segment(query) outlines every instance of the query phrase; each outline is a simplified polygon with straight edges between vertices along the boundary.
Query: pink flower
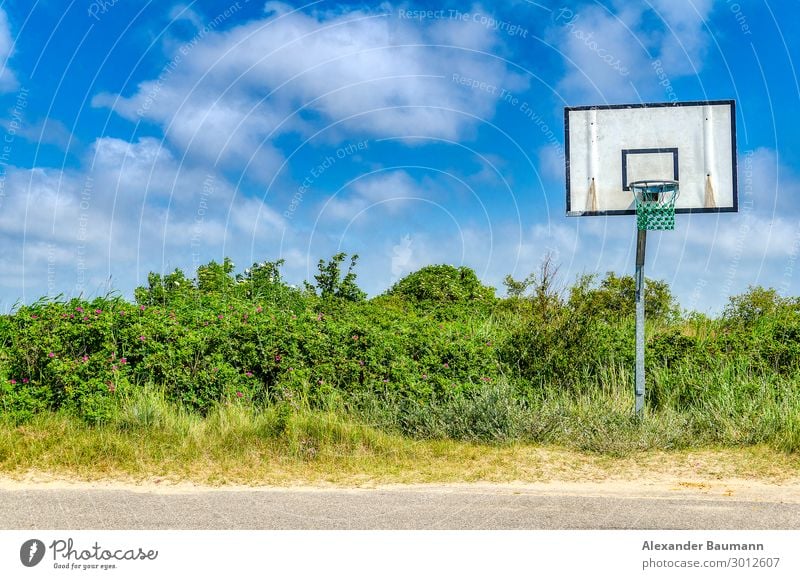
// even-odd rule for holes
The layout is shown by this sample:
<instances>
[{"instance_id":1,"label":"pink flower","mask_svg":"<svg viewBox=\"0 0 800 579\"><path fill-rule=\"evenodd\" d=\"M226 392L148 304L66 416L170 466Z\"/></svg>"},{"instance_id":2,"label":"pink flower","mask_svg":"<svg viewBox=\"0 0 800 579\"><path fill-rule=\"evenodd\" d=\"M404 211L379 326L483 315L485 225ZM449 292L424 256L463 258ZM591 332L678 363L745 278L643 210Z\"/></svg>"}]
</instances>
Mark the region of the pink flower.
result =
<instances>
[{"instance_id":1,"label":"pink flower","mask_svg":"<svg viewBox=\"0 0 800 579\"><path fill-rule=\"evenodd\" d=\"M22 382L26 384L29 383L29 379L27 378L23 378Z\"/></svg>"},{"instance_id":2,"label":"pink flower","mask_svg":"<svg viewBox=\"0 0 800 579\"><path fill-rule=\"evenodd\" d=\"M32 320L33 319L37 319L39 317L36 315L31 315Z\"/></svg>"},{"instance_id":3,"label":"pink flower","mask_svg":"<svg viewBox=\"0 0 800 579\"><path fill-rule=\"evenodd\" d=\"M218 319L222 320L225 317L221 314L219 314L218 317Z\"/></svg>"},{"instance_id":4,"label":"pink flower","mask_svg":"<svg viewBox=\"0 0 800 579\"><path fill-rule=\"evenodd\" d=\"M241 391L237 391L236 394L236 395L238 398L242 398L243 397L243 393Z\"/></svg>"},{"instance_id":5,"label":"pink flower","mask_svg":"<svg viewBox=\"0 0 800 579\"><path fill-rule=\"evenodd\" d=\"M140 341L145 341L146 339L144 335L140 335L139 338Z\"/></svg>"},{"instance_id":6,"label":"pink flower","mask_svg":"<svg viewBox=\"0 0 800 579\"><path fill-rule=\"evenodd\" d=\"M213 367L213 372L218 372L219 369L215 367L214 369Z\"/></svg>"},{"instance_id":7,"label":"pink flower","mask_svg":"<svg viewBox=\"0 0 800 579\"><path fill-rule=\"evenodd\" d=\"M443 364L444 368L448 368L449 370L449 363L445 363Z\"/></svg>"},{"instance_id":8,"label":"pink flower","mask_svg":"<svg viewBox=\"0 0 800 579\"><path fill-rule=\"evenodd\" d=\"M261 306L259 306L256 308L256 312L258 313L261 313L263 309Z\"/></svg>"},{"instance_id":9,"label":"pink flower","mask_svg":"<svg viewBox=\"0 0 800 579\"><path fill-rule=\"evenodd\" d=\"M249 378L253 377L253 373L251 372L246 372L245 376Z\"/></svg>"},{"instance_id":10,"label":"pink flower","mask_svg":"<svg viewBox=\"0 0 800 579\"><path fill-rule=\"evenodd\" d=\"M352 338L354 341L358 341L359 337L358 335L353 335Z\"/></svg>"},{"instance_id":11,"label":"pink flower","mask_svg":"<svg viewBox=\"0 0 800 579\"><path fill-rule=\"evenodd\" d=\"M49 358L54 358L55 356L56 355L52 352L49 352L48 355Z\"/></svg>"},{"instance_id":12,"label":"pink flower","mask_svg":"<svg viewBox=\"0 0 800 579\"><path fill-rule=\"evenodd\" d=\"M120 358L120 363L124 365L125 364L127 363L127 359L125 357L121 357L123 358Z\"/></svg>"},{"instance_id":13,"label":"pink flower","mask_svg":"<svg viewBox=\"0 0 800 579\"><path fill-rule=\"evenodd\" d=\"M120 311L120 315L123 315L124 317L125 313L124 311Z\"/></svg>"},{"instance_id":14,"label":"pink flower","mask_svg":"<svg viewBox=\"0 0 800 579\"><path fill-rule=\"evenodd\" d=\"M280 362L282 358L280 354L279 354L275 356L275 360L276 362Z\"/></svg>"},{"instance_id":15,"label":"pink flower","mask_svg":"<svg viewBox=\"0 0 800 579\"><path fill-rule=\"evenodd\" d=\"M118 369L117 365L112 365L112 371L116 371Z\"/></svg>"},{"instance_id":16,"label":"pink flower","mask_svg":"<svg viewBox=\"0 0 800 579\"><path fill-rule=\"evenodd\" d=\"M384 383L388 383L389 382L388 378L383 380Z\"/></svg>"},{"instance_id":17,"label":"pink flower","mask_svg":"<svg viewBox=\"0 0 800 579\"><path fill-rule=\"evenodd\" d=\"M82 361L85 363L88 362L89 358L87 355L85 355L82 357Z\"/></svg>"},{"instance_id":18,"label":"pink flower","mask_svg":"<svg viewBox=\"0 0 800 579\"><path fill-rule=\"evenodd\" d=\"M422 374L422 379L426 379L428 378L427 374Z\"/></svg>"},{"instance_id":19,"label":"pink flower","mask_svg":"<svg viewBox=\"0 0 800 579\"><path fill-rule=\"evenodd\" d=\"M364 362L363 360L359 360L358 362L360 366L364 366Z\"/></svg>"},{"instance_id":20,"label":"pink flower","mask_svg":"<svg viewBox=\"0 0 800 579\"><path fill-rule=\"evenodd\" d=\"M88 321L88 316L84 316L83 319L83 321Z\"/></svg>"},{"instance_id":21,"label":"pink flower","mask_svg":"<svg viewBox=\"0 0 800 579\"><path fill-rule=\"evenodd\" d=\"M318 384L324 384L324 380L320 379L318 380Z\"/></svg>"},{"instance_id":22,"label":"pink flower","mask_svg":"<svg viewBox=\"0 0 800 579\"><path fill-rule=\"evenodd\" d=\"M17 383L15 379L11 379L10 382L10 384L15 385Z\"/></svg>"},{"instance_id":23,"label":"pink flower","mask_svg":"<svg viewBox=\"0 0 800 579\"><path fill-rule=\"evenodd\" d=\"M317 321L321 321L323 319L323 315L322 313L318 313L317 317Z\"/></svg>"},{"instance_id":24,"label":"pink flower","mask_svg":"<svg viewBox=\"0 0 800 579\"><path fill-rule=\"evenodd\" d=\"M97 314L101 314L102 312L102 310L100 309L96 309L95 312Z\"/></svg>"},{"instance_id":25,"label":"pink flower","mask_svg":"<svg viewBox=\"0 0 800 579\"><path fill-rule=\"evenodd\" d=\"M82 313L84 311L82 307L78 306L77 308L76 306L76 311Z\"/></svg>"},{"instance_id":26,"label":"pink flower","mask_svg":"<svg viewBox=\"0 0 800 579\"><path fill-rule=\"evenodd\" d=\"M116 388L116 387L114 383L109 381L108 383L107 381L107 387L110 392L114 392Z\"/></svg>"},{"instance_id":27,"label":"pink flower","mask_svg":"<svg viewBox=\"0 0 800 579\"><path fill-rule=\"evenodd\" d=\"M288 370L289 372L290 370L290 372L294 370L294 369L293 367L289 367Z\"/></svg>"},{"instance_id":28,"label":"pink flower","mask_svg":"<svg viewBox=\"0 0 800 579\"><path fill-rule=\"evenodd\" d=\"M140 307L140 311L144 311L146 310L146 306L142 305Z\"/></svg>"}]
</instances>

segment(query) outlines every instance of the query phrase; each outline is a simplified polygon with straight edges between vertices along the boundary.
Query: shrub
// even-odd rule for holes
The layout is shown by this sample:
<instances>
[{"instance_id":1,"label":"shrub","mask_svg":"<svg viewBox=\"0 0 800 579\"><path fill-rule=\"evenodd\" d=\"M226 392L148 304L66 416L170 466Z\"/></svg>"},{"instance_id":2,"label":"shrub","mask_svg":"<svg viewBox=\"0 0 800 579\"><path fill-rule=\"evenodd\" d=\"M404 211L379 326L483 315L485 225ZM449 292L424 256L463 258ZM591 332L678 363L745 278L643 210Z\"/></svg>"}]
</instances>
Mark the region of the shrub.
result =
<instances>
[{"instance_id":1,"label":"shrub","mask_svg":"<svg viewBox=\"0 0 800 579\"><path fill-rule=\"evenodd\" d=\"M768 289L758 286L750 286L744 294L730 297L727 305L723 313L723 320L729 323L747 327L751 327L757 322L765 317L775 314L791 305L791 301L781 297L775 289Z\"/></svg>"},{"instance_id":2,"label":"shrub","mask_svg":"<svg viewBox=\"0 0 800 579\"><path fill-rule=\"evenodd\" d=\"M317 284L316 288L308 283L307 287L311 290L318 289L323 299L338 298L353 302L358 302L366 299L366 293L359 288L356 283L356 275L354 271L359 255L352 255L350 265L346 274L342 275L341 265L346 258L346 253L338 253L327 262L320 260L318 264L319 273L315 277Z\"/></svg>"},{"instance_id":3,"label":"shrub","mask_svg":"<svg viewBox=\"0 0 800 579\"><path fill-rule=\"evenodd\" d=\"M218 264L214 261L202 266L198 267L197 274L197 281L198 289L204 293L220 293L225 294L233 287L234 281L230 274L234 271L234 264L227 256L222 264Z\"/></svg>"},{"instance_id":4,"label":"shrub","mask_svg":"<svg viewBox=\"0 0 800 579\"><path fill-rule=\"evenodd\" d=\"M757 287L733 298L720 321L692 313L680 320L667 284L648 281L648 408L671 421L669 432L628 420L632 398L634 341L633 278L609 274L599 283L593 275L580 278L564 299L553 284L555 269L545 269L521 281L506 279L510 297L499 301L468 267L429 266L407 276L382 296L367 301L355 284L355 255L346 273L342 269L345 253L322 262L312 293L287 286L279 274L283 261L257 263L234 277L231 260L199 267L197 279L187 279L179 269L166 276L150 274L147 288L137 288L135 305L110 295L92 300L43 300L0 317L0 411L8 421L20 423L46 411L65 411L93 424L111 422L128 429L159 427L174 408L213 415L218 408L259 409L274 418L267 430L294 436L296 410L354 413L377 425L413 436L498 441L523 437L550 442L572 436L580 448L619 449L659 444L678 445L698 436L708 441L747 443L772 441L784 448L796 447L797 382L800 377L800 316L797 301ZM610 408L609 420L598 416Z\"/></svg>"},{"instance_id":5,"label":"shrub","mask_svg":"<svg viewBox=\"0 0 800 579\"><path fill-rule=\"evenodd\" d=\"M193 295L196 289L192 280L188 280L185 276L182 270L176 268L172 273L163 277L159 274L152 272L148 275L148 287L139 287L135 289L134 294L137 303L151 306L160 305L164 306Z\"/></svg>"},{"instance_id":6,"label":"shrub","mask_svg":"<svg viewBox=\"0 0 800 579\"><path fill-rule=\"evenodd\" d=\"M540 320L546 322L563 307L563 299L556 287L559 268L554 263L552 254L548 253L543 259L537 272L532 273L523 280L519 281L514 279L510 274L505 277L504 282L510 302L516 305L520 300L529 302L531 306L531 312ZM530 294L525 294L532 287Z\"/></svg>"},{"instance_id":7,"label":"shrub","mask_svg":"<svg viewBox=\"0 0 800 579\"><path fill-rule=\"evenodd\" d=\"M635 279L631 276L618 276L609 271L605 278L597 284L595 275L583 275L571 289L568 302L571 308L591 316L611 321L633 316L635 312ZM645 279L645 315L648 320L670 321L678 318L679 308L666 283L662 281Z\"/></svg>"},{"instance_id":8,"label":"shrub","mask_svg":"<svg viewBox=\"0 0 800 579\"><path fill-rule=\"evenodd\" d=\"M647 342L647 349L651 360L655 360L657 364L662 365L668 368L673 367L677 364L692 359L697 352L698 345L697 340L693 337L685 335L677 328L671 328L667 331L654 336Z\"/></svg>"},{"instance_id":9,"label":"shrub","mask_svg":"<svg viewBox=\"0 0 800 579\"><path fill-rule=\"evenodd\" d=\"M428 307L436 307L454 305L492 304L495 299L495 289L482 284L473 270L464 266L458 268L448 265L434 265L424 267L418 271L407 275L386 292L386 295L400 297L416 305Z\"/></svg>"}]
</instances>

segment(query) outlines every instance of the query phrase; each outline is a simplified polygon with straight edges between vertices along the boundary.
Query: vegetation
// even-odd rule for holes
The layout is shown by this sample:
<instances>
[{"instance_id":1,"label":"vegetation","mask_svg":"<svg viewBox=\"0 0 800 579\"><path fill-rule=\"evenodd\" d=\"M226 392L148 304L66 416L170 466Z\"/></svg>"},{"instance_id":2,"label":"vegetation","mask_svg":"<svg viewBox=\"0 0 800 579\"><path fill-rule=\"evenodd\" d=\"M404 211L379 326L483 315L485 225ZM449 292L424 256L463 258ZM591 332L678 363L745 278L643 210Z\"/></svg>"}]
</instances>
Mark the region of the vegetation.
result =
<instances>
[{"instance_id":1,"label":"vegetation","mask_svg":"<svg viewBox=\"0 0 800 579\"><path fill-rule=\"evenodd\" d=\"M320 263L316 283L298 289L285 284L280 272L283 261L257 263L236 275L231 260L201 266L192 280L179 270L167 275L150 274L147 287L136 288L134 304L112 295L90 301L45 299L0 318L0 464L12 469L25 452L51 453L60 435L80 438L82 431L94 433L90 447L141 465L135 441L147 439L161 457L169 444L176 457L241 455L243 442L253 451L315 461L342 455L417 456L419 441L478 443L536 443L622 456L634 451L749 446L794 453L800 449L800 301L759 287L732 298L719 320L680 310L665 283L647 280L647 413L643 421L633 417L633 280L628 276L585 276L560 292L557 267L548 258L539 271L521 281L506 277L507 298L499 298L468 267L429 266L405 277L383 295L368 300L356 282L356 259L340 254Z\"/></svg>"}]
</instances>

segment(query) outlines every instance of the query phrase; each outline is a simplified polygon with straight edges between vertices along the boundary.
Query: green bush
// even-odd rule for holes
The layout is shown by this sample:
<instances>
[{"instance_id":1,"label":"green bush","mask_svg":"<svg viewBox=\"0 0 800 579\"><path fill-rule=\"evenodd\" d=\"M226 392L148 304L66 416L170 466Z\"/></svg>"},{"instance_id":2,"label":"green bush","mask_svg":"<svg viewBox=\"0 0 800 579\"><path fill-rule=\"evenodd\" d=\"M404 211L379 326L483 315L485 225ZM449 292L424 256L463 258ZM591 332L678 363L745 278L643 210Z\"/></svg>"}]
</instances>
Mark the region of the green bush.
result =
<instances>
[{"instance_id":1,"label":"green bush","mask_svg":"<svg viewBox=\"0 0 800 579\"><path fill-rule=\"evenodd\" d=\"M796 312L798 307L796 300L783 298L772 288L768 289L758 286L750 286L744 294L730 297L727 305L723 313L723 320L732 325L751 327L764 318L774 316L779 313Z\"/></svg>"},{"instance_id":2,"label":"green bush","mask_svg":"<svg viewBox=\"0 0 800 579\"><path fill-rule=\"evenodd\" d=\"M456 303L491 303L495 300L494 289L482 284L473 270L463 266L458 268L448 265L433 265L424 267L418 271L410 274L399 281L387 291L387 295L399 296L415 304L436 305L444 305Z\"/></svg>"},{"instance_id":3,"label":"green bush","mask_svg":"<svg viewBox=\"0 0 800 579\"><path fill-rule=\"evenodd\" d=\"M428 266L403 278L384 295L367 300L355 281L356 256L344 272L345 253L320 263L317 285L302 291L287 285L280 275L281 261L256 263L236 276L230 259L200 267L194 280L177 270L168 275L150 274L146 287L137 288L135 304L111 295L91 300L43 300L0 317L0 412L9 422L22 423L41 413L56 411L74 414L90 424L111 423L127 429L158 428L176 408L216 417L218 408L266 409L271 430L302 447L295 414L301 411L345 412L382 428L418 438L448 437L495 442L522 439L570 444L579 448L612 451L658 446L677 447L695 440L725 444L772 443L781 448L797 449L800 400L800 310L796 300L759 287L734 297L719 320L693 313L681 318L666 283L647 280L647 399L649 411L664 421L664 427L629 420L633 396L634 334L632 278L609 274L601 281L585 275L563 294L556 291L555 268L546 260L541 272L519 281L507 277L508 298L500 299L466 267Z\"/></svg>"},{"instance_id":4,"label":"green bush","mask_svg":"<svg viewBox=\"0 0 800 579\"><path fill-rule=\"evenodd\" d=\"M328 261L320 260L318 264L319 273L315 277L317 284L316 289L313 285L307 284L307 288L312 291L318 289L323 300L335 298L353 302L363 301L367 294L356 285L356 275L354 271L359 255L353 255L347 272L344 276L340 266L346 258L346 253L338 253Z\"/></svg>"},{"instance_id":5,"label":"green bush","mask_svg":"<svg viewBox=\"0 0 800 579\"><path fill-rule=\"evenodd\" d=\"M596 275L583 275L570 290L569 305L574 311L581 311L588 315L610 321L614 321L635 315L635 281L633 276L618 276L610 271L598 284ZM662 281L645 279L645 317L651 321L673 321L678 318L679 308L666 283Z\"/></svg>"}]
</instances>

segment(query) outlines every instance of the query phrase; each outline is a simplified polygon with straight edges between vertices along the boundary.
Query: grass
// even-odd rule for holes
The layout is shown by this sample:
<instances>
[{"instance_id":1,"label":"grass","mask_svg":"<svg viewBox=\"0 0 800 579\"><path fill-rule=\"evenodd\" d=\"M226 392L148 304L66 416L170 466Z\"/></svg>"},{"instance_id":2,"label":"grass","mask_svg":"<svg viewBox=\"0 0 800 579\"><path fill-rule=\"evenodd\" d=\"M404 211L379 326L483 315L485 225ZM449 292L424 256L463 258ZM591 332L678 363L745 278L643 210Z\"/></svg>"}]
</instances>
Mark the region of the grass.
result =
<instances>
[{"instance_id":1,"label":"grass","mask_svg":"<svg viewBox=\"0 0 800 579\"><path fill-rule=\"evenodd\" d=\"M368 424L367 420L338 411L316 411L284 404L261 409L235 403L219 405L204 417L167 402L159 391L148 388L125 400L114 420L94 427L65 413L41 413L23 425L0 423L0 472L13 478L25 478L36 472L69 479L143 481L161 479L211 485L363 485L407 483L593 481L613 479L643 479L666 476L684 479L746 478L780 482L800 476L800 456L759 441L737 429L735 421L717 436L727 444L697 436L697 417L668 410L653 412L642 422L630 418L630 400L615 389L620 385L610 374L608 383L576 397L550 392L535 409L508 408L508 391L500 387L489 388L475 408L464 408L465 401L431 411L426 414L469 413L495 405L487 423L526 430L523 435L483 442L440 437L416 439ZM730 416L717 416L715 424L724 424ZM750 442L738 445L728 443L741 438ZM478 426L478 432L495 432L483 425ZM779 437L796 436L797 432L781 432Z\"/></svg>"}]
</instances>

